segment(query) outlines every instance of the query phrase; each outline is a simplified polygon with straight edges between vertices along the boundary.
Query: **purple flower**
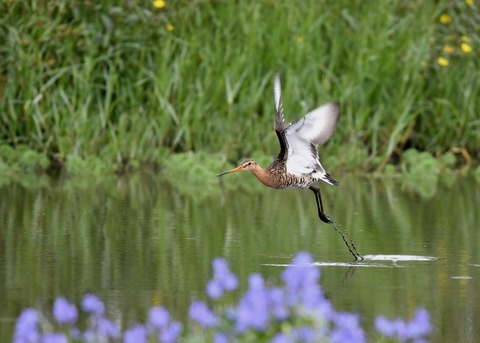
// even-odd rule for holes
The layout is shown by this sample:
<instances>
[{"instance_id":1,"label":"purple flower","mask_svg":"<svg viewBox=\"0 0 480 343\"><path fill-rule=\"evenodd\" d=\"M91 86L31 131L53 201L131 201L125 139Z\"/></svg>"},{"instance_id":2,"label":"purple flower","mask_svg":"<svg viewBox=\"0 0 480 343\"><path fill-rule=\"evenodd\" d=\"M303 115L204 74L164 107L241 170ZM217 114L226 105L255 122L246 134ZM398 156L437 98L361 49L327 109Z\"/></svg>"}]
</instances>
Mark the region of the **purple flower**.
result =
<instances>
[{"instance_id":1,"label":"purple flower","mask_svg":"<svg viewBox=\"0 0 480 343\"><path fill-rule=\"evenodd\" d=\"M216 332L214 338L214 343L226 343L230 342L228 335L222 332Z\"/></svg>"},{"instance_id":2,"label":"purple flower","mask_svg":"<svg viewBox=\"0 0 480 343\"><path fill-rule=\"evenodd\" d=\"M295 305L302 304L311 309L319 306L324 300L323 294L318 284L318 282L320 275L318 268L311 266L312 262L311 255L305 252L300 252L294 259L292 265L287 267L282 273L281 277L286 286L288 300L290 305Z\"/></svg>"},{"instance_id":3,"label":"purple flower","mask_svg":"<svg viewBox=\"0 0 480 343\"><path fill-rule=\"evenodd\" d=\"M293 340L284 334L283 333L279 333L275 335L270 342L273 343L293 343Z\"/></svg>"},{"instance_id":4,"label":"purple flower","mask_svg":"<svg viewBox=\"0 0 480 343\"><path fill-rule=\"evenodd\" d=\"M225 290L230 291L232 291L236 289L238 285L238 281L236 277L233 273L227 273L229 274L225 274L222 279L221 282Z\"/></svg>"},{"instance_id":5,"label":"purple flower","mask_svg":"<svg viewBox=\"0 0 480 343\"><path fill-rule=\"evenodd\" d=\"M14 339L14 343L23 343L38 342L39 335L38 328L38 316L36 311L32 308L28 308L23 310L17 320L15 327Z\"/></svg>"},{"instance_id":6,"label":"purple flower","mask_svg":"<svg viewBox=\"0 0 480 343\"><path fill-rule=\"evenodd\" d=\"M430 320L430 316L427 310L420 308L415 311L415 314L411 321L406 324L406 330L408 334L408 339L418 339L431 333L432 330Z\"/></svg>"},{"instance_id":7,"label":"purple flower","mask_svg":"<svg viewBox=\"0 0 480 343\"><path fill-rule=\"evenodd\" d=\"M333 320L335 327L330 334L331 341L334 343L338 342L339 343L347 342L356 343L361 343L365 342L365 334L359 323L359 316L356 314L344 312L340 312L333 315Z\"/></svg>"},{"instance_id":8,"label":"purple flower","mask_svg":"<svg viewBox=\"0 0 480 343\"><path fill-rule=\"evenodd\" d=\"M170 315L168 311L163 307L158 306L150 309L148 317L148 322L155 328L160 330L161 329L165 328L168 324L170 319Z\"/></svg>"},{"instance_id":9,"label":"purple flower","mask_svg":"<svg viewBox=\"0 0 480 343\"><path fill-rule=\"evenodd\" d=\"M108 319L101 317L98 320L97 324L97 328L98 334L102 337L107 337L113 339L118 339L120 336L120 330L118 326L115 323Z\"/></svg>"},{"instance_id":10,"label":"purple flower","mask_svg":"<svg viewBox=\"0 0 480 343\"><path fill-rule=\"evenodd\" d=\"M113 322L108 319L102 317L98 317L91 321L91 326L81 335L77 335L80 337L74 339L81 340L87 342L99 342L109 341L109 339L116 340L120 338L121 334L119 327Z\"/></svg>"},{"instance_id":11,"label":"purple flower","mask_svg":"<svg viewBox=\"0 0 480 343\"><path fill-rule=\"evenodd\" d=\"M231 291L237 288L238 284L238 281L236 277L229 269L227 262L222 258L216 258L213 262L213 267L214 275L213 279L208 282L207 287L207 293L211 298L216 299L220 298L223 295L224 291Z\"/></svg>"},{"instance_id":12,"label":"purple flower","mask_svg":"<svg viewBox=\"0 0 480 343\"><path fill-rule=\"evenodd\" d=\"M207 295L211 298L216 299L220 298L223 294L224 291L222 285L218 280L214 279L212 279L207 283L207 287L206 291Z\"/></svg>"},{"instance_id":13,"label":"purple flower","mask_svg":"<svg viewBox=\"0 0 480 343\"><path fill-rule=\"evenodd\" d=\"M138 324L128 329L124 334L123 342L126 343L146 343L147 341L147 335L145 327L142 325Z\"/></svg>"},{"instance_id":14,"label":"purple flower","mask_svg":"<svg viewBox=\"0 0 480 343\"><path fill-rule=\"evenodd\" d=\"M76 341L79 341L81 339L82 335L82 333L80 329L75 327L73 328L71 328L70 333L72 339Z\"/></svg>"},{"instance_id":15,"label":"purple flower","mask_svg":"<svg viewBox=\"0 0 480 343\"><path fill-rule=\"evenodd\" d=\"M77 308L72 304L71 304L63 297L58 297L55 301L53 308L53 314L56 321L61 324L73 323L77 320L78 316Z\"/></svg>"},{"instance_id":16,"label":"purple flower","mask_svg":"<svg viewBox=\"0 0 480 343\"><path fill-rule=\"evenodd\" d=\"M238 332L242 332L249 328L262 331L265 330L270 318L269 311L269 301L268 290L264 285L264 281L260 274L252 274L249 278L249 288L240 300L236 313L236 329Z\"/></svg>"},{"instance_id":17,"label":"purple flower","mask_svg":"<svg viewBox=\"0 0 480 343\"><path fill-rule=\"evenodd\" d=\"M376 319L375 324L377 331L378 331L384 335L389 337L393 337L397 335L398 335L398 333L403 331L405 326L404 322L400 319L390 320L386 319L384 316L378 316Z\"/></svg>"},{"instance_id":18,"label":"purple flower","mask_svg":"<svg viewBox=\"0 0 480 343\"><path fill-rule=\"evenodd\" d=\"M44 334L42 338L42 343L68 343L68 340L66 336L62 333L46 333L48 334Z\"/></svg>"},{"instance_id":19,"label":"purple flower","mask_svg":"<svg viewBox=\"0 0 480 343\"><path fill-rule=\"evenodd\" d=\"M95 314L99 316L103 316L105 312L105 307L103 303L97 296L90 294L86 294L83 299L82 302L82 309L86 312Z\"/></svg>"},{"instance_id":20,"label":"purple flower","mask_svg":"<svg viewBox=\"0 0 480 343\"><path fill-rule=\"evenodd\" d=\"M423 340L423 336L430 334L431 328L429 312L422 308L416 310L413 318L408 323L398 318L393 320L389 320L382 316L376 318L375 324L378 331L387 337L396 338L402 342L412 340L419 342Z\"/></svg>"},{"instance_id":21,"label":"purple flower","mask_svg":"<svg viewBox=\"0 0 480 343\"><path fill-rule=\"evenodd\" d=\"M219 320L211 310L207 306L203 301L193 301L190 306L189 310L189 314L190 318L199 323L202 327L206 328L211 327L218 325Z\"/></svg>"},{"instance_id":22,"label":"purple flower","mask_svg":"<svg viewBox=\"0 0 480 343\"><path fill-rule=\"evenodd\" d=\"M99 339L97 339L97 336L95 332L91 329L87 329L82 335L78 337L79 338L74 337L75 340L82 340L89 343L91 342L102 341Z\"/></svg>"},{"instance_id":23,"label":"purple flower","mask_svg":"<svg viewBox=\"0 0 480 343\"><path fill-rule=\"evenodd\" d=\"M313 328L305 326L303 326L294 329L294 336L296 337L296 341L305 342L314 342L315 340L315 332Z\"/></svg>"},{"instance_id":24,"label":"purple flower","mask_svg":"<svg viewBox=\"0 0 480 343\"><path fill-rule=\"evenodd\" d=\"M269 295L270 307L272 312L275 319L282 321L287 319L289 314L288 312L287 305L285 301L285 295L284 291L280 288L273 288L269 290Z\"/></svg>"},{"instance_id":25,"label":"purple flower","mask_svg":"<svg viewBox=\"0 0 480 343\"><path fill-rule=\"evenodd\" d=\"M217 275L221 277L222 275L230 273L230 271L228 265L228 264L225 259L218 257L214 259L213 263L212 261L213 272L214 270L214 275L217 276Z\"/></svg>"},{"instance_id":26,"label":"purple flower","mask_svg":"<svg viewBox=\"0 0 480 343\"><path fill-rule=\"evenodd\" d=\"M173 322L158 335L158 338L160 342L165 343L174 343L182 332L183 328L182 324L176 321L174 322Z\"/></svg>"}]
</instances>

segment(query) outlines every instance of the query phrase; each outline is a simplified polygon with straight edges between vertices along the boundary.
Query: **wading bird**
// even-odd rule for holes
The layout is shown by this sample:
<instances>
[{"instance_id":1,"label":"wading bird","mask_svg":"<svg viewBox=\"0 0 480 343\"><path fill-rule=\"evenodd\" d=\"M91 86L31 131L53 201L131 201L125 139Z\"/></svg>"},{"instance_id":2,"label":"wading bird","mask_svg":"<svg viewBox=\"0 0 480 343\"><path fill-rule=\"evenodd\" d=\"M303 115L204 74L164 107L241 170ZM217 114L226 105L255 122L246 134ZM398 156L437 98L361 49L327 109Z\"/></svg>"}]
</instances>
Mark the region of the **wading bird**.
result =
<instances>
[{"instance_id":1,"label":"wading bird","mask_svg":"<svg viewBox=\"0 0 480 343\"><path fill-rule=\"evenodd\" d=\"M274 123L274 128L280 143L280 152L276 159L265 169L260 166L253 160L246 160L237 168L218 174L220 176L239 171L249 171L261 182L266 186L277 189L297 188L310 189L315 195L319 218L326 223L333 223L328 216L324 213L320 189L311 185L320 180L336 187L339 183L327 173L320 162L317 150L318 146L326 142L333 134L337 126L339 115L338 105L334 102L330 102L312 111L293 123L285 122L281 99L281 88L280 79L277 73L274 80L274 96L276 111L276 115ZM353 252L343 234L335 226L335 230L341 234L344 241L350 251L357 260L362 258L356 250L352 241Z\"/></svg>"}]
</instances>

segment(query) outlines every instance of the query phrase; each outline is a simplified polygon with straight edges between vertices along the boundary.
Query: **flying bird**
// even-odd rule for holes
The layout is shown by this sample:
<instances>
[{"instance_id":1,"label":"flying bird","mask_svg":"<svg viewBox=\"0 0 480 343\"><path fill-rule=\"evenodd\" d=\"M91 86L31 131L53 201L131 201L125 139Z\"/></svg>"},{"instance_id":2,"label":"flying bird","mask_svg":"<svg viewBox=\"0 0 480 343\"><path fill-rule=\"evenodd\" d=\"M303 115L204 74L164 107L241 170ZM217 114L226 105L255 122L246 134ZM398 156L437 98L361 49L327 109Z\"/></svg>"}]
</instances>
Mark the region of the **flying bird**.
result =
<instances>
[{"instance_id":1,"label":"flying bird","mask_svg":"<svg viewBox=\"0 0 480 343\"><path fill-rule=\"evenodd\" d=\"M331 219L324 213L320 189L311 185L320 180L336 187L340 183L330 176L320 162L317 149L321 145L330 139L336 129L339 117L338 104L333 101L315 109L293 123L285 122L281 97L281 85L279 75L276 73L274 81L274 96L276 111L274 126L280 145L280 152L271 164L264 169L252 159L245 160L240 166L231 170L218 174L220 176L240 171L249 171L261 182L266 186L277 189L299 188L304 189L310 189L315 195L319 219L326 223L333 223ZM350 251L357 260L362 257L358 254L354 254L342 233L336 227Z\"/></svg>"}]
</instances>

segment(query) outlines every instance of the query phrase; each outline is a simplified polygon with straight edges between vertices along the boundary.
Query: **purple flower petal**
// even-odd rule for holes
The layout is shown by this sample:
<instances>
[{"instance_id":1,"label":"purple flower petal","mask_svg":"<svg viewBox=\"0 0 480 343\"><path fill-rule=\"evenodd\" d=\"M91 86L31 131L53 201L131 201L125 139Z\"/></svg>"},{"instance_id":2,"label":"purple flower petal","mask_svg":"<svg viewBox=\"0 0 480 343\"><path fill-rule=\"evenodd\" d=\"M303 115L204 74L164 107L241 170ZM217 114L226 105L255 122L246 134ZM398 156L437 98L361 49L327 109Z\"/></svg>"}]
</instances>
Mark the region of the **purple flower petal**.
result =
<instances>
[{"instance_id":1,"label":"purple flower petal","mask_svg":"<svg viewBox=\"0 0 480 343\"><path fill-rule=\"evenodd\" d=\"M382 316L377 317L375 323L377 330L384 335L391 338L395 338L404 341L410 340L415 341L421 341L427 335L431 333L430 314L424 309L417 309L413 318L408 322L398 318L393 320L389 320Z\"/></svg>"},{"instance_id":2,"label":"purple flower petal","mask_svg":"<svg viewBox=\"0 0 480 343\"><path fill-rule=\"evenodd\" d=\"M242 332L250 328L261 331L265 330L270 320L269 301L268 289L264 285L264 281L260 274L252 274L249 278L249 288L240 300L235 316L236 325L235 326L237 332Z\"/></svg>"},{"instance_id":3,"label":"purple flower petal","mask_svg":"<svg viewBox=\"0 0 480 343\"><path fill-rule=\"evenodd\" d=\"M189 310L189 314L190 318L199 323L202 327L206 328L211 327L218 325L219 320L211 310L207 306L203 301L194 301L190 306Z\"/></svg>"},{"instance_id":4,"label":"purple flower petal","mask_svg":"<svg viewBox=\"0 0 480 343\"><path fill-rule=\"evenodd\" d=\"M359 316L355 314L351 313L343 312L339 312L334 315L333 320L335 324L335 328L331 331L330 336L332 343L341 343L345 342L356 343L362 343L366 341L364 332L360 325Z\"/></svg>"},{"instance_id":5,"label":"purple flower petal","mask_svg":"<svg viewBox=\"0 0 480 343\"><path fill-rule=\"evenodd\" d=\"M138 324L128 329L124 334L123 342L126 343L146 343L147 341L146 330L144 326Z\"/></svg>"},{"instance_id":6,"label":"purple flower petal","mask_svg":"<svg viewBox=\"0 0 480 343\"><path fill-rule=\"evenodd\" d=\"M103 303L97 296L90 294L86 294L83 299L82 302L82 309L86 312L95 314L101 316L103 316L105 312L105 307Z\"/></svg>"},{"instance_id":7,"label":"purple flower petal","mask_svg":"<svg viewBox=\"0 0 480 343\"><path fill-rule=\"evenodd\" d=\"M115 323L108 319L101 317L100 317L97 324L98 332L102 337L107 337L113 339L118 339L120 336L120 331L119 327Z\"/></svg>"},{"instance_id":8,"label":"purple flower petal","mask_svg":"<svg viewBox=\"0 0 480 343\"><path fill-rule=\"evenodd\" d=\"M406 324L406 329L408 338L413 340L418 339L431 333L432 330L430 322L430 317L429 312L422 308L416 310L414 316L411 321Z\"/></svg>"},{"instance_id":9,"label":"purple flower petal","mask_svg":"<svg viewBox=\"0 0 480 343\"><path fill-rule=\"evenodd\" d=\"M171 323L169 327L163 330L159 335L159 341L163 343L174 343L180 335L181 334L183 329L183 325L176 321Z\"/></svg>"},{"instance_id":10,"label":"purple flower petal","mask_svg":"<svg viewBox=\"0 0 480 343\"><path fill-rule=\"evenodd\" d=\"M317 308L324 300L323 292L321 290L318 284L320 273L318 268L312 266L312 259L309 253L301 252L293 259L293 264L285 269L281 275L281 277L286 286L288 303L292 306L303 305L310 309Z\"/></svg>"},{"instance_id":11,"label":"purple flower petal","mask_svg":"<svg viewBox=\"0 0 480 343\"><path fill-rule=\"evenodd\" d=\"M163 307L158 306L150 309L149 313L148 320L151 325L157 329L161 329L165 328L168 324L170 319L170 315L168 311Z\"/></svg>"},{"instance_id":12,"label":"purple flower petal","mask_svg":"<svg viewBox=\"0 0 480 343\"><path fill-rule=\"evenodd\" d=\"M293 343L294 341L290 338L284 334L283 333L279 333L274 336L270 342L273 343Z\"/></svg>"},{"instance_id":13,"label":"purple flower petal","mask_svg":"<svg viewBox=\"0 0 480 343\"><path fill-rule=\"evenodd\" d=\"M221 258L215 258L212 264L213 266L214 274L220 276L224 274L230 273L229 266L228 268L228 264L225 259Z\"/></svg>"},{"instance_id":14,"label":"purple flower petal","mask_svg":"<svg viewBox=\"0 0 480 343\"><path fill-rule=\"evenodd\" d=\"M72 323L76 321L78 317L78 313L75 305L71 304L63 297L58 297L55 301L53 308L53 314L56 321L61 324Z\"/></svg>"},{"instance_id":15,"label":"purple flower petal","mask_svg":"<svg viewBox=\"0 0 480 343\"><path fill-rule=\"evenodd\" d=\"M224 286L225 290L232 291L236 289L238 285L238 281L237 277L233 274L232 273L228 273L223 276L222 280L223 288Z\"/></svg>"},{"instance_id":16,"label":"purple flower petal","mask_svg":"<svg viewBox=\"0 0 480 343\"><path fill-rule=\"evenodd\" d=\"M48 334L44 334L42 338L42 343L68 343L68 340L66 336L62 333L46 333Z\"/></svg>"},{"instance_id":17,"label":"purple flower petal","mask_svg":"<svg viewBox=\"0 0 480 343\"><path fill-rule=\"evenodd\" d=\"M207 285L207 293L211 298L216 299L220 298L223 294L224 291L231 291L237 288L238 284L238 280L234 274L230 272L227 262L222 258L216 258L212 263L214 275Z\"/></svg>"},{"instance_id":18,"label":"purple flower petal","mask_svg":"<svg viewBox=\"0 0 480 343\"><path fill-rule=\"evenodd\" d=\"M303 326L294 329L294 336L297 338L296 341L305 342L314 342L315 340L315 332L313 328L305 326Z\"/></svg>"},{"instance_id":19,"label":"purple flower petal","mask_svg":"<svg viewBox=\"0 0 480 343\"><path fill-rule=\"evenodd\" d=\"M382 334L389 337L392 337L398 334L399 328L399 324L401 324L401 322L397 321L391 321L387 319L383 316L378 316L375 321L375 325L377 330L378 331Z\"/></svg>"},{"instance_id":20,"label":"purple flower petal","mask_svg":"<svg viewBox=\"0 0 480 343\"><path fill-rule=\"evenodd\" d=\"M28 308L23 310L18 318L15 326L14 341L16 343L23 343L38 342L39 337L38 326L38 316L36 310Z\"/></svg>"},{"instance_id":21,"label":"purple flower petal","mask_svg":"<svg viewBox=\"0 0 480 343\"><path fill-rule=\"evenodd\" d=\"M81 330L75 327L70 330L70 332L71 338L76 341L79 341L81 338L82 334Z\"/></svg>"},{"instance_id":22,"label":"purple flower petal","mask_svg":"<svg viewBox=\"0 0 480 343\"><path fill-rule=\"evenodd\" d=\"M230 342L228 335L222 332L216 332L214 338L214 343L226 343Z\"/></svg>"},{"instance_id":23,"label":"purple flower petal","mask_svg":"<svg viewBox=\"0 0 480 343\"><path fill-rule=\"evenodd\" d=\"M209 281L207 285L207 295L211 298L216 299L220 298L223 294L223 288L221 284L215 279L213 279Z\"/></svg>"},{"instance_id":24,"label":"purple flower petal","mask_svg":"<svg viewBox=\"0 0 480 343\"><path fill-rule=\"evenodd\" d=\"M275 319L282 321L288 319L288 307L285 301L285 294L283 290L279 288L272 288L269 292L269 296L270 306Z\"/></svg>"},{"instance_id":25,"label":"purple flower petal","mask_svg":"<svg viewBox=\"0 0 480 343\"><path fill-rule=\"evenodd\" d=\"M265 289L264 288L264 282L263 277L259 274L257 273L253 273L255 274L250 275L249 280L249 289L253 291L257 291Z\"/></svg>"}]
</instances>

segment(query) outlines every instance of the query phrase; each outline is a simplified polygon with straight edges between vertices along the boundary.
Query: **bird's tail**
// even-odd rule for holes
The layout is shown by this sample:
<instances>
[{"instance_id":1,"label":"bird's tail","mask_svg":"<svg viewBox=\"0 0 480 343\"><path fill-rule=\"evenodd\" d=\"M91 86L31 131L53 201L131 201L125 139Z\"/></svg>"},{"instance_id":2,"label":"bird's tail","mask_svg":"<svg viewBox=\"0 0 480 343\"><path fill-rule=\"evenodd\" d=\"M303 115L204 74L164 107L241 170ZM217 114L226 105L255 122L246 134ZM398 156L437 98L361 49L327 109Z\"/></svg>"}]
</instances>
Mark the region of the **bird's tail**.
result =
<instances>
[{"instance_id":1,"label":"bird's tail","mask_svg":"<svg viewBox=\"0 0 480 343\"><path fill-rule=\"evenodd\" d=\"M337 186L339 185L339 182L331 177L328 173L326 173L320 178L327 183L332 185Z\"/></svg>"}]
</instances>

